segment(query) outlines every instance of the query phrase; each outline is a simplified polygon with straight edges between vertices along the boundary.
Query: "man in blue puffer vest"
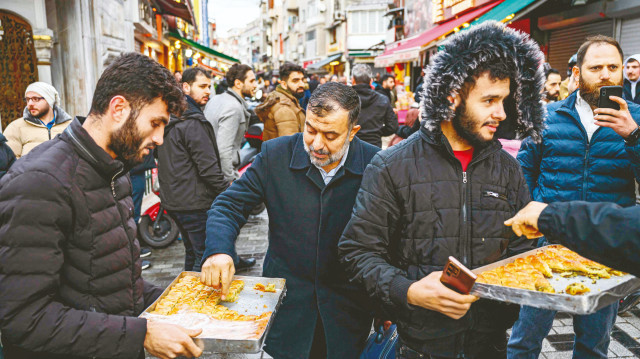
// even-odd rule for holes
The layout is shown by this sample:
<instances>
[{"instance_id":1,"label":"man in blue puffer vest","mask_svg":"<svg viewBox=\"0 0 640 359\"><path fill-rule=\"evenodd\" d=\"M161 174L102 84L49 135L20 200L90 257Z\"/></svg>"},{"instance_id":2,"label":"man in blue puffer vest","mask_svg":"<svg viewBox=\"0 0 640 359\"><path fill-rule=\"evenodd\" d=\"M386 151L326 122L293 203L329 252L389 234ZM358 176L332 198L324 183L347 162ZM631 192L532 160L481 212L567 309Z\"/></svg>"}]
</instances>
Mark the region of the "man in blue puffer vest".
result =
<instances>
[{"instance_id":1,"label":"man in blue puffer vest","mask_svg":"<svg viewBox=\"0 0 640 359\"><path fill-rule=\"evenodd\" d=\"M536 145L529 139L524 141L517 158L520 162L534 201L546 203L577 200L593 202L614 202L624 207L635 205L635 179L640 178L640 130L637 122L640 118L640 106L614 96L609 97L620 105L620 110L597 108L601 86L623 85L623 55L620 46L614 39L600 35L587 38L578 51L576 65L573 69L574 75L579 78L579 89L564 100L548 105L546 124L542 142ZM589 315L574 315L573 320L575 334L574 359L607 358L611 330L616 320L618 302ZM508 347L508 358L538 358L543 340L551 329L556 312L523 306L518 320L514 326Z\"/></svg>"}]
</instances>

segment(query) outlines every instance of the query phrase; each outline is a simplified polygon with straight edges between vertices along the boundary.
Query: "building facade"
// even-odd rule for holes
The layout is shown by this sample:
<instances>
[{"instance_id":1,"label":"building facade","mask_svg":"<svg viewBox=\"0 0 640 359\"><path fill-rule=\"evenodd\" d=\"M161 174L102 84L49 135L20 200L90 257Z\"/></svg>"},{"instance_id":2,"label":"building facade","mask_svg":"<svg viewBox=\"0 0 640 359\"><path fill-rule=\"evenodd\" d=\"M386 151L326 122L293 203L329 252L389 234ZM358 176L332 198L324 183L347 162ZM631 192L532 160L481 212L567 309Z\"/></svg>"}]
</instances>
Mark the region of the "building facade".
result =
<instances>
[{"instance_id":1,"label":"building facade","mask_svg":"<svg viewBox=\"0 0 640 359\"><path fill-rule=\"evenodd\" d=\"M107 0L101 1L79 0L68 1L62 0L5 0L0 6L0 19L3 31L0 58L0 74L3 93L9 93L0 104L0 110L4 127L11 121L21 116L25 105L22 100L27 85L34 81L42 81L52 84L60 94L62 107L71 115L86 115L89 111L92 92L102 71L116 58L125 52L134 51L133 24L128 8L137 4L137 0ZM35 67L33 62L27 58L35 59Z\"/></svg>"}]
</instances>

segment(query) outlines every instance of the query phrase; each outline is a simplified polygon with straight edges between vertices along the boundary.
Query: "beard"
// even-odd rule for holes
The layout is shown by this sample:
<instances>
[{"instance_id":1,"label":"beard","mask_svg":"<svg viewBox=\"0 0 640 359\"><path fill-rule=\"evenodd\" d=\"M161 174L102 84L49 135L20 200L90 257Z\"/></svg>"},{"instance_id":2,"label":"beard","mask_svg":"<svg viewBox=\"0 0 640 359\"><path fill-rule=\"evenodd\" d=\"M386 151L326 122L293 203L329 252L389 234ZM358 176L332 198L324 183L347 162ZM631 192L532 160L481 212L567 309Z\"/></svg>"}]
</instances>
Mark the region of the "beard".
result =
<instances>
[{"instance_id":1,"label":"beard","mask_svg":"<svg viewBox=\"0 0 640 359\"><path fill-rule=\"evenodd\" d=\"M481 149L489 145L493 140L493 138L489 140L485 140L478 130L482 127L477 125L478 121L474 120L473 115L468 112L464 100L456 110L452 122L453 126L458 135L465 140L475 149ZM488 121L482 125L493 123L496 121Z\"/></svg>"},{"instance_id":2,"label":"beard","mask_svg":"<svg viewBox=\"0 0 640 359\"><path fill-rule=\"evenodd\" d=\"M546 99L550 101L558 101L559 95L559 93L552 94L547 92L546 95Z\"/></svg>"},{"instance_id":3,"label":"beard","mask_svg":"<svg viewBox=\"0 0 640 359\"><path fill-rule=\"evenodd\" d=\"M325 167L334 163L341 161L346 152L350 142L348 138L347 138L340 149L332 155L328 150L314 150L313 145L309 146L304 140L304 147L309 156L311 163L317 167ZM328 158L323 161L319 160L312 155L312 151L322 155L328 155Z\"/></svg>"},{"instance_id":4,"label":"beard","mask_svg":"<svg viewBox=\"0 0 640 359\"><path fill-rule=\"evenodd\" d=\"M584 80L581 73L579 79L579 86L580 96L592 107L598 107L599 98L600 94L600 88L604 86L619 86L622 84L609 81L602 81L598 83L589 83Z\"/></svg>"},{"instance_id":5,"label":"beard","mask_svg":"<svg viewBox=\"0 0 640 359\"><path fill-rule=\"evenodd\" d=\"M292 94L298 99L300 99L304 97L305 96L304 89L301 93L300 91L292 92Z\"/></svg>"},{"instance_id":6,"label":"beard","mask_svg":"<svg viewBox=\"0 0 640 359\"><path fill-rule=\"evenodd\" d=\"M39 119L47 115L51 109L52 108L48 107L47 108L41 111L40 111L34 115L31 115L35 118ZM30 109L29 110L30 112Z\"/></svg>"},{"instance_id":7,"label":"beard","mask_svg":"<svg viewBox=\"0 0 640 359\"><path fill-rule=\"evenodd\" d=\"M144 155L142 154L144 137L138 129L136 124L137 112L133 110L122 127L111 134L109 140L108 148L116 154L116 159L124 163L126 168L130 168L140 163L144 160ZM151 144L144 147L149 149L151 151L155 145Z\"/></svg>"},{"instance_id":8,"label":"beard","mask_svg":"<svg viewBox=\"0 0 640 359\"><path fill-rule=\"evenodd\" d=\"M244 86L241 91L241 93L243 97L247 97L252 98L254 95L252 90L246 89Z\"/></svg>"}]
</instances>

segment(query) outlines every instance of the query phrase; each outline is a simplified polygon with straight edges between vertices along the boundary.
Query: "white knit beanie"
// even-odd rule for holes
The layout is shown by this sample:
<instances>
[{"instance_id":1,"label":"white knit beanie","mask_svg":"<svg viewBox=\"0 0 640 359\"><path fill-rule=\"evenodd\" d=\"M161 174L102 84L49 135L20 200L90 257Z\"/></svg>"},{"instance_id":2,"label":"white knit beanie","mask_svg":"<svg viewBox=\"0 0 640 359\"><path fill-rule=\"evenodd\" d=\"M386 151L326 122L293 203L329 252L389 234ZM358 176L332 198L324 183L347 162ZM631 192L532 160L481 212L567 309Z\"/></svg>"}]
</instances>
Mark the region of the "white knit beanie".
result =
<instances>
[{"instance_id":1,"label":"white knit beanie","mask_svg":"<svg viewBox=\"0 0 640 359\"><path fill-rule=\"evenodd\" d=\"M44 98L47 102L51 108L60 103L59 95L56 89L52 86L44 82L36 82L29 85L25 92L25 96L27 92L34 92L38 94Z\"/></svg>"}]
</instances>

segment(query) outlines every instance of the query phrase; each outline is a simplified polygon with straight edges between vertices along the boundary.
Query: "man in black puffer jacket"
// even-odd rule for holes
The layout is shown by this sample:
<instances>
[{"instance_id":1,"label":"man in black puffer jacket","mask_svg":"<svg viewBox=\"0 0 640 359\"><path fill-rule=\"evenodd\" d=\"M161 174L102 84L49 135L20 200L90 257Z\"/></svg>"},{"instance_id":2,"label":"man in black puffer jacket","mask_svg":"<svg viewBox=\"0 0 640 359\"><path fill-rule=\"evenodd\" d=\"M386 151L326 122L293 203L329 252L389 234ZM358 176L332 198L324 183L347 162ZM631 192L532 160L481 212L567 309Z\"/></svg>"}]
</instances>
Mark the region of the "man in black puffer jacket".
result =
<instances>
[{"instance_id":1,"label":"man in black puffer jacket","mask_svg":"<svg viewBox=\"0 0 640 359\"><path fill-rule=\"evenodd\" d=\"M398 120L387 97L375 91L371 88L372 78L372 71L368 64L356 64L353 69L353 87L358 94L361 104L361 112L358 120L361 127L361 129L356 136L362 140L377 147L382 147L382 136L386 136L394 134L398 128Z\"/></svg>"},{"instance_id":2,"label":"man in black puffer jacket","mask_svg":"<svg viewBox=\"0 0 640 359\"><path fill-rule=\"evenodd\" d=\"M181 93L171 73L161 65L141 54L129 53L115 60L103 73L96 87L88 118L76 117L62 134L42 144L17 161L0 181L0 327L5 358L143 358L145 347L154 356L173 357L178 355L197 356L202 352L190 338L199 332L136 317L162 293L162 289L142 280L130 182L127 172L156 146L162 144L163 131L171 113L180 113L184 105Z\"/></svg>"},{"instance_id":3,"label":"man in black puffer jacket","mask_svg":"<svg viewBox=\"0 0 640 359\"><path fill-rule=\"evenodd\" d=\"M196 67L185 70L182 76L182 89L187 102L187 108L180 119L173 115L165 131L164 144L158 148L158 172L160 187L160 197L163 205L176 220L182 234L185 248L185 271L200 271L202 256L205 250L207 211L217 196L229 186L222 173L219 151L213 126L206 118L201 108L209 101L211 74L206 70Z\"/></svg>"},{"instance_id":4,"label":"man in black puffer jacket","mask_svg":"<svg viewBox=\"0 0 640 359\"><path fill-rule=\"evenodd\" d=\"M543 74L538 68L543 56L535 42L497 22L486 22L453 37L435 57L426 74L423 105L424 123L419 132L399 144L377 154L366 169L351 219L339 243L339 253L353 280L362 284L371 297L380 302L397 325L400 336L397 358L406 358L506 358L506 331L516 320L520 306L485 300L455 292L440 284L441 271L449 256L454 256L469 268L476 268L533 248L533 241L516 235L502 224L531 200L519 163L502 149L497 137L530 136L538 140L543 126L543 108L539 105Z\"/></svg>"}]
</instances>

